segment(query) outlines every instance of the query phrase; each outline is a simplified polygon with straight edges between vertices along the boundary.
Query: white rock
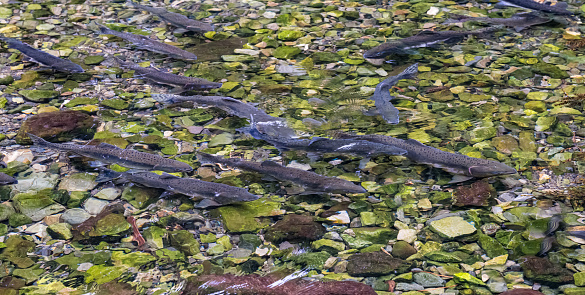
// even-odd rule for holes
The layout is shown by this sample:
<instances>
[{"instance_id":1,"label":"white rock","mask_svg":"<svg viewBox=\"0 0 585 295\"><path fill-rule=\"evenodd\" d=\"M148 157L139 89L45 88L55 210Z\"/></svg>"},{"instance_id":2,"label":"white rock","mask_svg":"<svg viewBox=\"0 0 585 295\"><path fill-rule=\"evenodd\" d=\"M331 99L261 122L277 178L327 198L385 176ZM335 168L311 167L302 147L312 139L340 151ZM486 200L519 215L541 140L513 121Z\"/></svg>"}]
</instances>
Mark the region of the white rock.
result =
<instances>
[{"instance_id":1,"label":"white rock","mask_svg":"<svg viewBox=\"0 0 585 295\"><path fill-rule=\"evenodd\" d=\"M96 215L100 213L110 202L91 197L92 198L89 198L85 201L83 206L86 211L90 214L92 215Z\"/></svg>"},{"instance_id":2,"label":"white rock","mask_svg":"<svg viewBox=\"0 0 585 295\"><path fill-rule=\"evenodd\" d=\"M428 15L434 16L438 14L440 10L438 7L434 7L434 6L430 8L427 12Z\"/></svg>"},{"instance_id":3,"label":"white rock","mask_svg":"<svg viewBox=\"0 0 585 295\"><path fill-rule=\"evenodd\" d=\"M93 266L93 264L89 262L86 262L84 263L79 264L78 268L77 266L77 271L86 271Z\"/></svg>"},{"instance_id":4,"label":"white rock","mask_svg":"<svg viewBox=\"0 0 585 295\"><path fill-rule=\"evenodd\" d=\"M327 220L331 221L335 224L349 224L351 220L347 212L348 211L338 211L338 214L334 215L328 217Z\"/></svg>"},{"instance_id":5,"label":"white rock","mask_svg":"<svg viewBox=\"0 0 585 295\"><path fill-rule=\"evenodd\" d=\"M117 188L113 187L109 188L107 188L103 189L96 194L95 195L94 197L105 200L114 200L119 196L121 195L121 190Z\"/></svg>"},{"instance_id":6,"label":"white rock","mask_svg":"<svg viewBox=\"0 0 585 295\"><path fill-rule=\"evenodd\" d=\"M305 164L299 163L296 161L292 161L285 167L294 168L295 168L307 171L312 169L312 168L309 164Z\"/></svg>"},{"instance_id":7,"label":"white rock","mask_svg":"<svg viewBox=\"0 0 585 295\"><path fill-rule=\"evenodd\" d=\"M416 239L416 230L412 229L400 229L398 234L397 236L397 240L401 240L406 242L410 244L414 242Z\"/></svg>"},{"instance_id":8,"label":"white rock","mask_svg":"<svg viewBox=\"0 0 585 295\"><path fill-rule=\"evenodd\" d=\"M33 152L29 149L19 149L21 150L16 150L6 154L6 155L3 160L5 163L9 163L15 161L27 164L31 163L34 157Z\"/></svg>"}]
</instances>

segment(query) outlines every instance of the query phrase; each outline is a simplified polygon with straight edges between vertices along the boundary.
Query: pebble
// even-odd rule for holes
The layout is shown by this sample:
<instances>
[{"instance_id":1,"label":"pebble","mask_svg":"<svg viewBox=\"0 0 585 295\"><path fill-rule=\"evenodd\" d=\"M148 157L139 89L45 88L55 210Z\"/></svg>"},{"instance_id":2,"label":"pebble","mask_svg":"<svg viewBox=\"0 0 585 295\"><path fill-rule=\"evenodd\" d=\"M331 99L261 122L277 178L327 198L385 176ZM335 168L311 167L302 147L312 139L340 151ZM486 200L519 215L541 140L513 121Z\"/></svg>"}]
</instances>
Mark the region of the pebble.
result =
<instances>
[{"instance_id":1,"label":"pebble","mask_svg":"<svg viewBox=\"0 0 585 295\"><path fill-rule=\"evenodd\" d=\"M91 215L86 211L80 208L72 208L74 209L69 209L64 212L61 216L61 217L63 221L72 225L76 225L81 223L85 221L91 217Z\"/></svg>"}]
</instances>

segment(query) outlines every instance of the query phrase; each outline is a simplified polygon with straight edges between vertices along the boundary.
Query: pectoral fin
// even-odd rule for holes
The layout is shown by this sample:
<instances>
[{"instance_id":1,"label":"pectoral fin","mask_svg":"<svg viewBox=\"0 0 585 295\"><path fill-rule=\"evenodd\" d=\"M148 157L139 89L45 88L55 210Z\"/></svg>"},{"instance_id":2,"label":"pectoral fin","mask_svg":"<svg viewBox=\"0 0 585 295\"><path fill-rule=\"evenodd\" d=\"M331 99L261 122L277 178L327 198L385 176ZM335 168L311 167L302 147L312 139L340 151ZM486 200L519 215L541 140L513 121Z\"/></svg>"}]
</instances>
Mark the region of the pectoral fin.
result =
<instances>
[{"instance_id":1,"label":"pectoral fin","mask_svg":"<svg viewBox=\"0 0 585 295\"><path fill-rule=\"evenodd\" d=\"M197 208L201 208L214 207L220 206L222 205L210 199L206 198L205 198L196 205L193 207Z\"/></svg>"}]
</instances>

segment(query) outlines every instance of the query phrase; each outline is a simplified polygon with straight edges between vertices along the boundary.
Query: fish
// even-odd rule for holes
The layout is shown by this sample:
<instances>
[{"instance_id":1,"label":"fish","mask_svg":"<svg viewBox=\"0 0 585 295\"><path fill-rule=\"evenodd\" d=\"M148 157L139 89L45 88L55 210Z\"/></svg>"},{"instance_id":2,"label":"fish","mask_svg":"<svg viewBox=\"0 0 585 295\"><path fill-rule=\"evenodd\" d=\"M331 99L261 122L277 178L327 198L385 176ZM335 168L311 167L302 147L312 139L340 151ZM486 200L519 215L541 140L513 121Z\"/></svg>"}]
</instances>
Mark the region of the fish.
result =
<instances>
[{"instance_id":1,"label":"fish","mask_svg":"<svg viewBox=\"0 0 585 295\"><path fill-rule=\"evenodd\" d=\"M206 164L213 164L217 163L241 169L260 173L268 175L280 180L293 182L301 185L309 189L314 192L339 193L364 193L367 191L361 186L357 185L352 182L340 178L332 177L327 177L316 173L295 168L286 167L272 161L255 162L232 158L225 158L220 156L216 156L200 152L197 156L199 161Z\"/></svg>"},{"instance_id":2,"label":"fish","mask_svg":"<svg viewBox=\"0 0 585 295\"><path fill-rule=\"evenodd\" d=\"M218 88L222 86L222 83L211 82L201 78L181 76L160 71L152 67L142 67L133 63L123 61L116 57L114 58L121 66L135 71L135 74L139 76L150 80L156 83L176 86L178 87L176 91L182 92L195 89L205 89Z\"/></svg>"},{"instance_id":3,"label":"fish","mask_svg":"<svg viewBox=\"0 0 585 295\"><path fill-rule=\"evenodd\" d=\"M489 177L499 175L516 174L517 170L505 164L491 160L470 157L462 154L443 151L436 148L425 145L414 139L409 139L405 140L383 135L356 135L340 132L338 132L334 135L338 138L364 140L387 145L405 150L407 152L404 156L415 162L429 165L434 167L439 168L451 173L468 177L481 178Z\"/></svg>"},{"instance_id":4,"label":"fish","mask_svg":"<svg viewBox=\"0 0 585 295\"><path fill-rule=\"evenodd\" d=\"M211 24L203 22L188 18L188 17L178 13L170 12L165 9L152 7L138 4L132 1L126 1L133 6L141 10L146 11L153 14L157 16L164 21L168 23L177 27L181 28L198 33L204 33L210 31L214 31L214 26Z\"/></svg>"},{"instance_id":5,"label":"fish","mask_svg":"<svg viewBox=\"0 0 585 295\"><path fill-rule=\"evenodd\" d=\"M557 242L555 237L549 236L547 237L546 237L542 240L540 250L537 254L537 256L543 256L547 254L553 247L556 243Z\"/></svg>"},{"instance_id":6,"label":"fish","mask_svg":"<svg viewBox=\"0 0 585 295\"><path fill-rule=\"evenodd\" d=\"M554 5L550 5L550 2L542 3L530 0L500 0L498 4L500 5L517 7L526 9L538 11L559 15L574 15L574 13L568 10L567 11L568 5L566 2L558 2Z\"/></svg>"},{"instance_id":7,"label":"fish","mask_svg":"<svg viewBox=\"0 0 585 295\"><path fill-rule=\"evenodd\" d=\"M418 62L406 68L403 72L395 76L392 76L379 83L376 87L375 91L373 95L370 99L374 101L377 112L380 114L385 121L391 124L399 124L399 112L397 108L392 105L391 100L396 97L390 95L389 90L400 80L413 78L418 72Z\"/></svg>"},{"instance_id":8,"label":"fish","mask_svg":"<svg viewBox=\"0 0 585 295\"><path fill-rule=\"evenodd\" d=\"M192 197L200 197L204 199L194 207L201 208L212 207L226 205L240 202L253 201L259 199L259 196L249 193L246 189L238 187L231 186L224 184L204 181L196 179L179 177L165 173L161 175L150 172L122 172L121 177L128 181L150 187L158 188Z\"/></svg>"},{"instance_id":9,"label":"fish","mask_svg":"<svg viewBox=\"0 0 585 295\"><path fill-rule=\"evenodd\" d=\"M16 39L4 37L0 37L0 39L7 43L9 48L16 49L36 62L44 65L50 67L55 70L68 73L81 73L85 72L81 66L69 60L60 58L38 49L32 47Z\"/></svg>"},{"instance_id":10,"label":"fish","mask_svg":"<svg viewBox=\"0 0 585 295\"><path fill-rule=\"evenodd\" d=\"M384 144L377 143L365 140L345 139L331 139L319 137L314 137L310 139L299 139L266 134L260 131L253 122L248 132L256 139L261 139L273 145L282 151L291 150L303 150L309 152L332 153L344 153L357 155L365 157L375 156L384 154L387 155L405 155L406 151L400 148Z\"/></svg>"},{"instance_id":11,"label":"fish","mask_svg":"<svg viewBox=\"0 0 585 295\"><path fill-rule=\"evenodd\" d=\"M553 234L558 230L561 225L563 221L563 219L561 215L553 215L549 220L547 227L547 229L544 234L546 235L544 236L549 236Z\"/></svg>"},{"instance_id":12,"label":"fish","mask_svg":"<svg viewBox=\"0 0 585 295\"><path fill-rule=\"evenodd\" d=\"M4 173L1 173L0 171L0 185L15 184L19 182L14 178Z\"/></svg>"},{"instance_id":13,"label":"fish","mask_svg":"<svg viewBox=\"0 0 585 295\"><path fill-rule=\"evenodd\" d=\"M138 47L146 50L171 56L179 59L190 60L196 60L197 56L193 53L187 51L171 45L154 40L144 36L125 32L120 32L110 29L102 24L98 24L101 34L106 34L113 35L128 41L132 43Z\"/></svg>"},{"instance_id":14,"label":"fish","mask_svg":"<svg viewBox=\"0 0 585 295\"><path fill-rule=\"evenodd\" d=\"M151 97L161 103L174 103L184 101L190 101L198 105L210 106L219 108L234 116L247 119L250 121L254 120L256 124L264 126L264 132L271 134L279 134L280 136L291 137L295 136L296 132L288 126L285 120L281 118L271 116L262 110L248 103L245 103L230 97L218 96L204 96L200 95L188 96L183 96L171 94L152 94Z\"/></svg>"},{"instance_id":15,"label":"fish","mask_svg":"<svg viewBox=\"0 0 585 295\"><path fill-rule=\"evenodd\" d=\"M193 169L189 164L179 161L167 158L154 154L128 149L122 149L110 144L105 143L101 143L97 145L80 145L69 143L62 144L49 142L35 135L27 133L35 145L43 146L54 149L68 151L84 156L96 159L101 162L111 164L117 164L128 168L154 170L158 170L168 172L191 172Z\"/></svg>"},{"instance_id":16,"label":"fish","mask_svg":"<svg viewBox=\"0 0 585 295\"><path fill-rule=\"evenodd\" d=\"M500 29L504 26L494 26L481 29L468 31L423 31L417 35L401 39L393 40L390 41L377 46L365 52L363 56L368 59L380 59L393 54L408 54L410 49L423 47L427 47L434 44L457 38L462 38L468 35L477 35L492 32Z\"/></svg>"},{"instance_id":17,"label":"fish","mask_svg":"<svg viewBox=\"0 0 585 295\"><path fill-rule=\"evenodd\" d=\"M464 17L453 19L449 19L441 24L447 24L467 22L477 22L491 24L503 25L514 28L518 32L519 32L531 26L537 25L549 22L551 21L551 18L543 16L539 14L531 12L532 13L518 13L508 18L501 18L479 17Z\"/></svg>"}]
</instances>

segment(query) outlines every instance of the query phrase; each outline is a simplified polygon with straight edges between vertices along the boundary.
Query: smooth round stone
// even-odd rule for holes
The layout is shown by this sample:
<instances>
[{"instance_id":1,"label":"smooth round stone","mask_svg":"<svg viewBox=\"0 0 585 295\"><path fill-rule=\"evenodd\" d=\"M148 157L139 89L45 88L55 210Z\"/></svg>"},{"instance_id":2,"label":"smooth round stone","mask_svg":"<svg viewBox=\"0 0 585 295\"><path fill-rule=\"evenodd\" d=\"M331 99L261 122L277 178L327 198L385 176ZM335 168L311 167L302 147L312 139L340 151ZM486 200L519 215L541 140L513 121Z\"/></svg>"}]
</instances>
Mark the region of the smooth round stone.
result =
<instances>
[{"instance_id":1,"label":"smooth round stone","mask_svg":"<svg viewBox=\"0 0 585 295\"><path fill-rule=\"evenodd\" d=\"M105 188L98 192L94 197L105 200L114 200L120 196L121 194L121 190L117 188Z\"/></svg>"},{"instance_id":2,"label":"smooth round stone","mask_svg":"<svg viewBox=\"0 0 585 295\"><path fill-rule=\"evenodd\" d=\"M82 223L91 217L91 215L86 211L80 208L72 208L74 209L69 209L64 212L61 216L64 222L74 225L80 224Z\"/></svg>"},{"instance_id":3,"label":"smooth round stone","mask_svg":"<svg viewBox=\"0 0 585 295\"><path fill-rule=\"evenodd\" d=\"M103 208L107 206L110 202L91 197L93 198L88 198L85 202L83 206L86 211L90 214L92 215L96 215L100 213L103 209Z\"/></svg>"}]
</instances>

